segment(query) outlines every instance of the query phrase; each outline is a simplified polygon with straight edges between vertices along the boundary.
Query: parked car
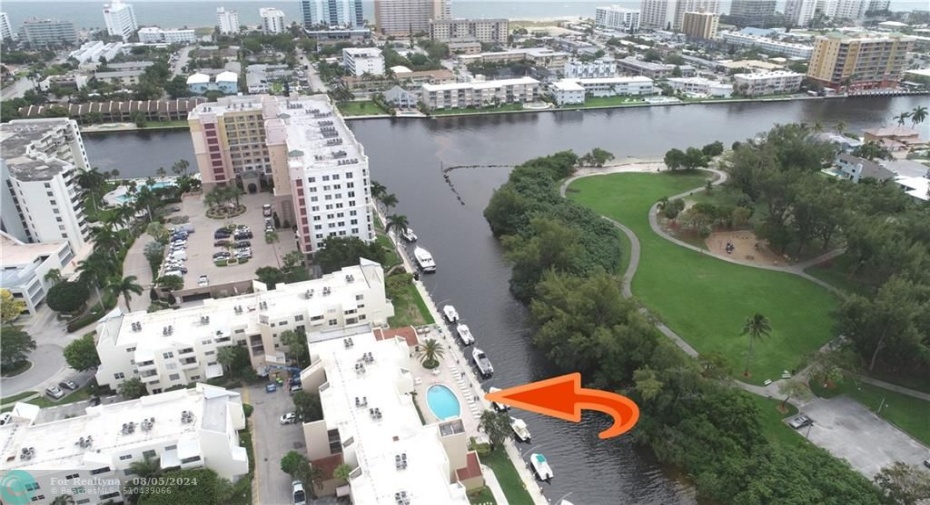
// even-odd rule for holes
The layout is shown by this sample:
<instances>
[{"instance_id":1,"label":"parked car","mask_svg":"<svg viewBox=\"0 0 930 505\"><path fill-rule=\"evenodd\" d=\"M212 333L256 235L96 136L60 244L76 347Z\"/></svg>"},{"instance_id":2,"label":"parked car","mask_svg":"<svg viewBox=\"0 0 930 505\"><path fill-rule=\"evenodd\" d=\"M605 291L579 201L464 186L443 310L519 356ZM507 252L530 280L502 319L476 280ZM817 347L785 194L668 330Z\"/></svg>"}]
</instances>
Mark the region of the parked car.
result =
<instances>
[{"instance_id":1,"label":"parked car","mask_svg":"<svg viewBox=\"0 0 930 505\"><path fill-rule=\"evenodd\" d=\"M926 459L928 460L924 460L923 464L924 464L925 467L930 468L930 458Z\"/></svg>"},{"instance_id":2,"label":"parked car","mask_svg":"<svg viewBox=\"0 0 930 505\"><path fill-rule=\"evenodd\" d=\"M281 425L294 424L297 422L297 417L295 412L288 412L280 417L279 421Z\"/></svg>"},{"instance_id":3,"label":"parked car","mask_svg":"<svg viewBox=\"0 0 930 505\"><path fill-rule=\"evenodd\" d=\"M59 387L55 386L51 386L45 390L46 394L54 399L58 399L62 398L65 394Z\"/></svg>"},{"instance_id":4,"label":"parked car","mask_svg":"<svg viewBox=\"0 0 930 505\"><path fill-rule=\"evenodd\" d=\"M302 385L299 383L295 383L297 384L292 384L289 389L289 393L294 393L302 390Z\"/></svg>"},{"instance_id":5,"label":"parked car","mask_svg":"<svg viewBox=\"0 0 930 505\"><path fill-rule=\"evenodd\" d=\"M267 217L271 217L272 215L272 208L270 204L264 204L263 207L263 216Z\"/></svg>"},{"instance_id":6,"label":"parked car","mask_svg":"<svg viewBox=\"0 0 930 505\"><path fill-rule=\"evenodd\" d=\"M800 415L791 419L788 424L795 429L800 429L807 426L813 424L813 420L804 415Z\"/></svg>"},{"instance_id":7,"label":"parked car","mask_svg":"<svg viewBox=\"0 0 930 505\"><path fill-rule=\"evenodd\" d=\"M222 231L218 231L214 233L214 239L216 240L229 238L231 234L230 232L224 230Z\"/></svg>"},{"instance_id":8,"label":"parked car","mask_svg":"<svg viewBox=\"0 0 930 505\"><path fill-rule=\"evenodd\" d=\"M237 232L234 236L234 239L238 241L250 239L254 238L253 237L253 235L251 231L245 231L241 232Z\"/></svg>"},{"instance_id":9,"label":"parked car","mask_svg":"<svg viewBox=\"0 0 930 505\"><path fill-rule=\"evenodd\" d=\"M219 259L227 259L231 257L231 253L225 251L221 251L214 254L213 257L214 260Z\"/></svg>"},{"instance_id":10,"label":"parked car","mask_svg":"<svg viewBox=\"0 0 930 505\"><path fill-rule=\"evenodd\" d=\"M247 240L241 240L234 243L235 247L240 249L243 248L247 248L251 246L251 242Z\"/></svg>"},{"instance_id":11,"label":"parked car","mask_svg":"<svg viewBox=\"0 0 930 505\"><path fill-rule=\"evenodd\" d=\"M241 249L236 251L235 257L238 258L251 258L252 254L251 250L247 249Z\"/></svg>"},{"instance_id":12,"label":"parked car","mask_svg":"<svg viewBox=\"0 0 930 505\"><path fill-rule=\"evenodd\" d=\"M303 487L302 483L298 480L294 480L292 483L292 488L294 503L294 505L306 505L306 494Z\"/></svg>"},{"instance_id":13,"label":"parked car","mask_svg":"<svg viewBox=\"0 0 930 505\"><path fill-rule=\"evenodd\" d=\"M273 382L268 382L265 387L266 391L267 392L271 393L276 391L277 387L277 385Z\"/></svg>"},{"instance_id":14,"label":"parked car","mask_svg":"<svg viewBox=\"0 0 930 505\"><path fill-rule=\"evenodd\" d=\"M205 275L201 275L198 280L198 286L202 287L207 286L209 285L209 281L207 276Z\"/></svg>"},{"instance_id":15,"label":"parked car","mask_svg":"<svg viewBox=\"0 0 930 505\"><path fill-rule=\"evenodd\" d=\"M0 426L4 425L11 421L12 415L10 412L2 412L4 413L0 413Z\"/></svg>"},{"instance_id":16,"label":"parked car","mask_svg":"<svg viewBox=\"0 0 930 505\"><path fill-rule=\"evenodd\" d=\"M215 240L214 246L217 247L225 247L229 245L230 244L230 240L226 239L221 239L216 241Z\"/></svg>"},{"instance_id":17,"label":"parked car","mask_svg":"<svg viewBox=\"0 0 930 505\"><path fill-rule=\"evenodd\" d=\"M75 382L71 380L67 380L59 383L59 387L70 390L75 390L79 388L79 385Z\"/></svg>"}]
</instances>

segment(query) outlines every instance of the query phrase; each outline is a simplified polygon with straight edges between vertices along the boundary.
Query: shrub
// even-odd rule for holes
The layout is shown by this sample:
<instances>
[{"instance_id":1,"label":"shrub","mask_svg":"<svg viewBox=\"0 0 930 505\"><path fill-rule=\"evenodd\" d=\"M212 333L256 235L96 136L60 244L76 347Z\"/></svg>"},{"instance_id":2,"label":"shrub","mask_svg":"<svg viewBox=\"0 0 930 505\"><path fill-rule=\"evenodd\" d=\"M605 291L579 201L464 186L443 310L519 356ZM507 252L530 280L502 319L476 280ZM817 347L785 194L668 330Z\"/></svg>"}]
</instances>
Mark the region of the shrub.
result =
<instances>
[{"instance_id":1,"label":"shrub","mask_svg":"<svg viewBox=\"0 0 930 505\"><path fill-rule=\"evenodd\" d=\"M246 418L249 418L252 414L254 410L253 406L249 404L243 404L243 410Z\"/></svg>"}]
</instances>

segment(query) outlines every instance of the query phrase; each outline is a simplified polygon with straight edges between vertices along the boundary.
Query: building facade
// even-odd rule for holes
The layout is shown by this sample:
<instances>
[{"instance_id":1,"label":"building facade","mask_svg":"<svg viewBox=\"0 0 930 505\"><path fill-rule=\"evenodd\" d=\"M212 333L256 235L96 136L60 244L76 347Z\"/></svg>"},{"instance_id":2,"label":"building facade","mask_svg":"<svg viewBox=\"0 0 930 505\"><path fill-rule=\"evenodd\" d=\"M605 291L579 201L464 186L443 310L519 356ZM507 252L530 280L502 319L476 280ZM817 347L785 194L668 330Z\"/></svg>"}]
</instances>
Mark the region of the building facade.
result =
<instances>
[{"instance_id":1,"label":"building facade","mask_svg":"<svg viewBox=\"0 0 930 505\"><path fill-rule=\"evenodd\" d=\"M0 169L0 190L2 210L0 217L0 229L23 242L34 243L67 241L74 252L80 255L89 241L89 226L84 212L80 189L76 180L79 171L91 169L76 121L52 117L47 119L14 120L0 125L0 148L2 152L2 165Z\"/></svg>"},{"instance_id":2,"label":"building facade","mask_svg":"<svg viewBox=\"0 0 930 505\"><path fill-rule=\"evenodd\" d=\"M770 38L733 32L726 32L722 36L725 43L739 47L754 47L767 54L796 58L810 59L813 52L813 47L808 45L778 41Z\"/></svg>"},{"instance_id":3,"label":"building facade","mask_svg":"<svg viewBox=\"0 0 930 505\"><path fill-rule=\"evenodd\" d=\"M301 0L301 10L303 25L307 30L318 28L322 26L345 27L365 27L365 22L362 4L362 0Z\"/></svg>"},{"instance_id":4,"label":"building facade","mask_svg":"<svg viewBox=\"0 0 930 505\"><path fill-rule=\"evenodd\" d=\"M47 19L31 19L24 22L20 30L20 40L35 46L60 45L71 45L77 42L77 34L72 21L62 21Z\"/></svg>"},{"instance_id":5,"label":"building facade","mask_svg":"<svg viewBox=\"0 0 930 505\"><path fill-rule=\"evenodd\" d=\"M562 79L552 83L549 87L549 91L553 99L557 105L561 106L579 104L585 103L585 88L572 79Z\"/></svg>"},{"instance_id":6,"label":"building facade","mask_svg":"<svg viewBox=\"0 0 930 505\"><path fill-rule=\"evenodd\" d=\"M138 25L133 6L129 4L125 4L120 0L115 0L114 2L105 5L103 9L103 13L108 34L113 37L120 37L125 43L138 29Z\"/></svg>"},{"instance_id":7,"label":"building facade","mask_svg":"<svg viewBox=\"0 0 930 505\"><path fill-rule=\"evenodd\" d=\"M720 9L720 0L642 0L640 10L640 22L642 27L661 30L680 31L683 23L685 12L703 12L718 13Z\"/></svg>"},{"instance_id":8,"label":"building facade","mask_svg":"<svg viewBox=\"0 0 930 505\"><path fill-rule=\"evenodd\" d=\"M838 34L829 35L817 37L809 65L808 77L822 85L836 88L843 86L852 89L865 89L894 87L903 75L907 61L906 54L913 49L914 38L896 34L880 36L851 38Z\"/></svg>"},{"instance_id":9,"label":"building facade","mask_svg":"<svg viewBox=\"0 0 930 505\"><path fill-rule=\"evenodd\" d=\"M276 8L261 8L259 11L262 22L262 27L265 34L277 34L284 33L287 29L284 12Z\"/></svg>"},{"instance_id":10,"label":"building facade","mask_svg":"<svg viewBox=\"0 0 930 505\"><path fill-rule=\"evenodd\" d=\"M787 22L797 27L804 27L808 26L815 15L818 11L818 6L822 0L786 0L784 13Z\"/></svg>"},{"instance_id":11,"label":"building facade","mask_svg":"<svg viewBox=\"0 0 930 505\"><path fill-rule=\"evenodd\" d=\"M52 269L64 270L74 258L74 253L67 241L27 244L6 233L0 231L0 281L0 288L9 290L15 299L25 303L25 313L34 314L44 301L48 291L55 283L44 278Z\"/></svg>"},{"instance_id":12,"label":"building facade","mask_svg":"<svg viewBox=\"0 0 930 505\"><path fill-rule=\"evenodd\" d=\"M737 74L733 76L734 81L733 90L746 96L758 96L775 94L794 93L799 91L804 75L798 73L787 71L772 71L770 72L765 72L745 74Z\"/></svg>"},{"instance_id":13,"label":"building facade","mask_svg":"<svg viewBox=\"0 0 930 505\"><path fill-rule=\"evenodd\" d=\"M386 35L402 35L422 33L429 33L430 27L430 20L443 20L451 17L451 8L449 0L374 0L375 22L378 31Z\"/></svg>"},{"instance_id":14,"label":"building facade","mask_svg":"<svg viewBox=\"0 0 930 505\"><path fill-rule=\"evenodd\" d=\"M735 22L741 26L758 26L762 25L772 18L775 14L776 4L776 0L733 0L730 9L730 16Z\"/></svg>"},{"instance_id":15,"label":"building facade","mask_svg":"<svg viewBox=\"0 0 930 505\"><path fill-rule=\"evenodd\" d=\"M687 37L696 39L707 40L715 39L717 35L717 31L719 24L719 14L708 12L686 12L683 16L682 28L681 30Z\"/></svg>"},{"instance_id":16,"label":"building facade","mask_svg":"<svg viewBox=\"0 0 930 505\"><path fill-rule=\"evenodd\" d=\"M10 21L8 15L4 12L0 12L0 41L10 41L14 40L14 32Z\"/></svg>"},{"instance_id":17,"label":"building facade","mask_svg":"<svg viewBox=\"0 0 930 505\"><path fill-rule=\"evenodd\" d=\"M376 48L343 48L343 65L349 75L360 76L367 74L373 76L379 76L385 74L385 65L381 50Z\"/></svg>"},{"instance_id":18,"label":"building facade","mask_svg":"<svg viewBox=\"0 0 930 505\"><path fill-rule=\"evenodd\" d=\"M597 7L595 19L596 26L619 31L629 32L638 30L640 26L640 19L641 15L640 10L625 8L616 5L611 6Z\"/></svg>"},{"instance_id":19,"label":"building facade","mask_svg":"<svg viewBox=\"0 0 930 505\"><path fill-rule=\"evenodd\" d=\"M238 13L236 10L227 11L224 7L219 7L216 9L217 17L217 26L220 34L225 35L240 33L240 25Z\"/></svg>"},{"instance_id":20,"label":"building facade","mask_svg":"<svg viewBox=\"0 0 930 505\"><path fill-rule=\"evenodd\" d=\"M509 21L505 19L434 19L429 21L429 34L431 39L442 42L465 41L474 41L495 44L504 44L508 43L509 27Z\"/></svg>"},{"instance_id":21,"label":"building facade","mask_svg":"<svg viewBox=\"0 0 930 505\"><path fill-rule=\"evenodd\" d=\"M156 27L144 27L138 30L139 41L143 43L162 44L191 44L196 43L197 39L194 29L163 29Z\"/></svg>"},{"instance_id":22,"label":"building facade","mask_svg":"<svg viewBox=\"0 0 930 505\"><path fill-rule=\"evenodd\" d=\"M730 97L734 87L730 84L726 84L700 77L691 77L689 78L671 78L667 79L667 83L674 89L693 95L700 95L712 97Z\"/></svg>"},{"instance_id":23,"label":"building facade","mask_svg":"<svg viewBox=\"0 0 930 505\"><path fill-rule=\"evenodd\" d=\"M628 57L622 59L616 60L618 71L632 75L639 75L655 79L660 79L670 77L675 70L676 65L642 61L632 57ZM682 77L690 77L696 74L695 69L689 65L677 65Z\"/></svg>"},{"instance_id":24,"label":"building facade","mask_svg":"<svg viewBox=\"0 0 930 505\"><path fill-rule=\"evenodd\" d=\"M440 109L449 109L475 107L481 108L506 103L530 103L538 100L540 91L540 82L527 76L522 78L433 85L429 84L424 84L421 89L421 100L429 110Z\"/></svg>"},{"instance_id":25,"label":"building facade","mask_svg":"<svg viewBox=\"0 0 930 505\"><path fill-rule=\"evenodd\" d=\"M211 81L211 77L205 74L197 73L190 76L187 80L188 89L193 93L198 94L203 94L209 91L219 91L227 95L237 94L238 90L238 76L235 72L225 71L214 76Z\"/></svg>"},{"instance_id":26,"label":"building facade","mask_svg":"<svg viewBox=\"0 0 930 505\"><path fill-rule=\"evenodd\" d=\"M571 60L565 64L563 75L565 79L586 78L600 78L613 77L617 75L617 67L616 60L609 57L605 57L592 61Z\"/></svg>"}]
</instances>

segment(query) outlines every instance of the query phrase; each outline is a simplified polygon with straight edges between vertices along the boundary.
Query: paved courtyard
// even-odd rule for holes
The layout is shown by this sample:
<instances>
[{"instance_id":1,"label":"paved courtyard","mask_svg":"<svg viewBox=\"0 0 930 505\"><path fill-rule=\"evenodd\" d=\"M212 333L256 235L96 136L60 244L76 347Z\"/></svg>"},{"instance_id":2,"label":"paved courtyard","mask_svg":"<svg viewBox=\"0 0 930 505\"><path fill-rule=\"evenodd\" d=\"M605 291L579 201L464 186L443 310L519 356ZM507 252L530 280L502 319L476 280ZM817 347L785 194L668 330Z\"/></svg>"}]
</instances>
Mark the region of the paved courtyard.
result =
<instances>
[{"instance_id":1,"label":"paved courtyard","mask_svg":"<svg viewBox=\"0 0 930 505\"><path fill-rule=\"evenodd\" d=\"M257 504L264 505L293 504L291 477L280 470L280 460L287 452L294 450L306 456L305 444L300 424L281 425L279 421L280 416L295 409L291 397L285 389L280 386L275 393L266 393L264 383L255 385L249 386L247 391L243 391L243 401L252 405L254 410L250 420L252 427L252 436L255 446L255 479L253 483L253 495L257 494L258 498Z\"/></svg>"}]
</instances>

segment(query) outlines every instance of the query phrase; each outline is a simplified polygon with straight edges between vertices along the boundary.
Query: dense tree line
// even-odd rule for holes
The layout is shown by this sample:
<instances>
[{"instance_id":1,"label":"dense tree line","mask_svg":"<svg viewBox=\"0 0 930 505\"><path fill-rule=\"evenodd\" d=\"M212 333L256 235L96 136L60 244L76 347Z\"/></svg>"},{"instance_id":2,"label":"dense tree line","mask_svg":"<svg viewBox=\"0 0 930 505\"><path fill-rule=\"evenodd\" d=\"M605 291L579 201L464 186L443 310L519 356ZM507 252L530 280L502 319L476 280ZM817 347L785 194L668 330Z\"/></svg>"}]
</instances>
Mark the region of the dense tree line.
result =
<instances>
[{"instance_id":1,"label":"dense tree line","mask_svg":"<svg viewBox=\"0 0 930 505\"><path fill-rule=\"evenodd\" d=\"M683 468L696 485L701 496L718 503L746 505L763 504L882 504L881 492L843 462L810 445L773 445L764 436L758 408L749 396L728 384L726 362L711 355L693 361L667 340L638 309L633 301L622 298L619 278L612 274L619 255L616 231L596 214L559 197L556 182L571 174L578 160L572 152L564 152L530 161L514 169L509 181L494 194L484 213L495 235L501 238L513 263L512 292L531 307L534 343L564 371L580 371L591 386L627 394L641 406L641 418L633 433L636 441L648 444L661 461Z\"/></svg>"}]
</instances>

